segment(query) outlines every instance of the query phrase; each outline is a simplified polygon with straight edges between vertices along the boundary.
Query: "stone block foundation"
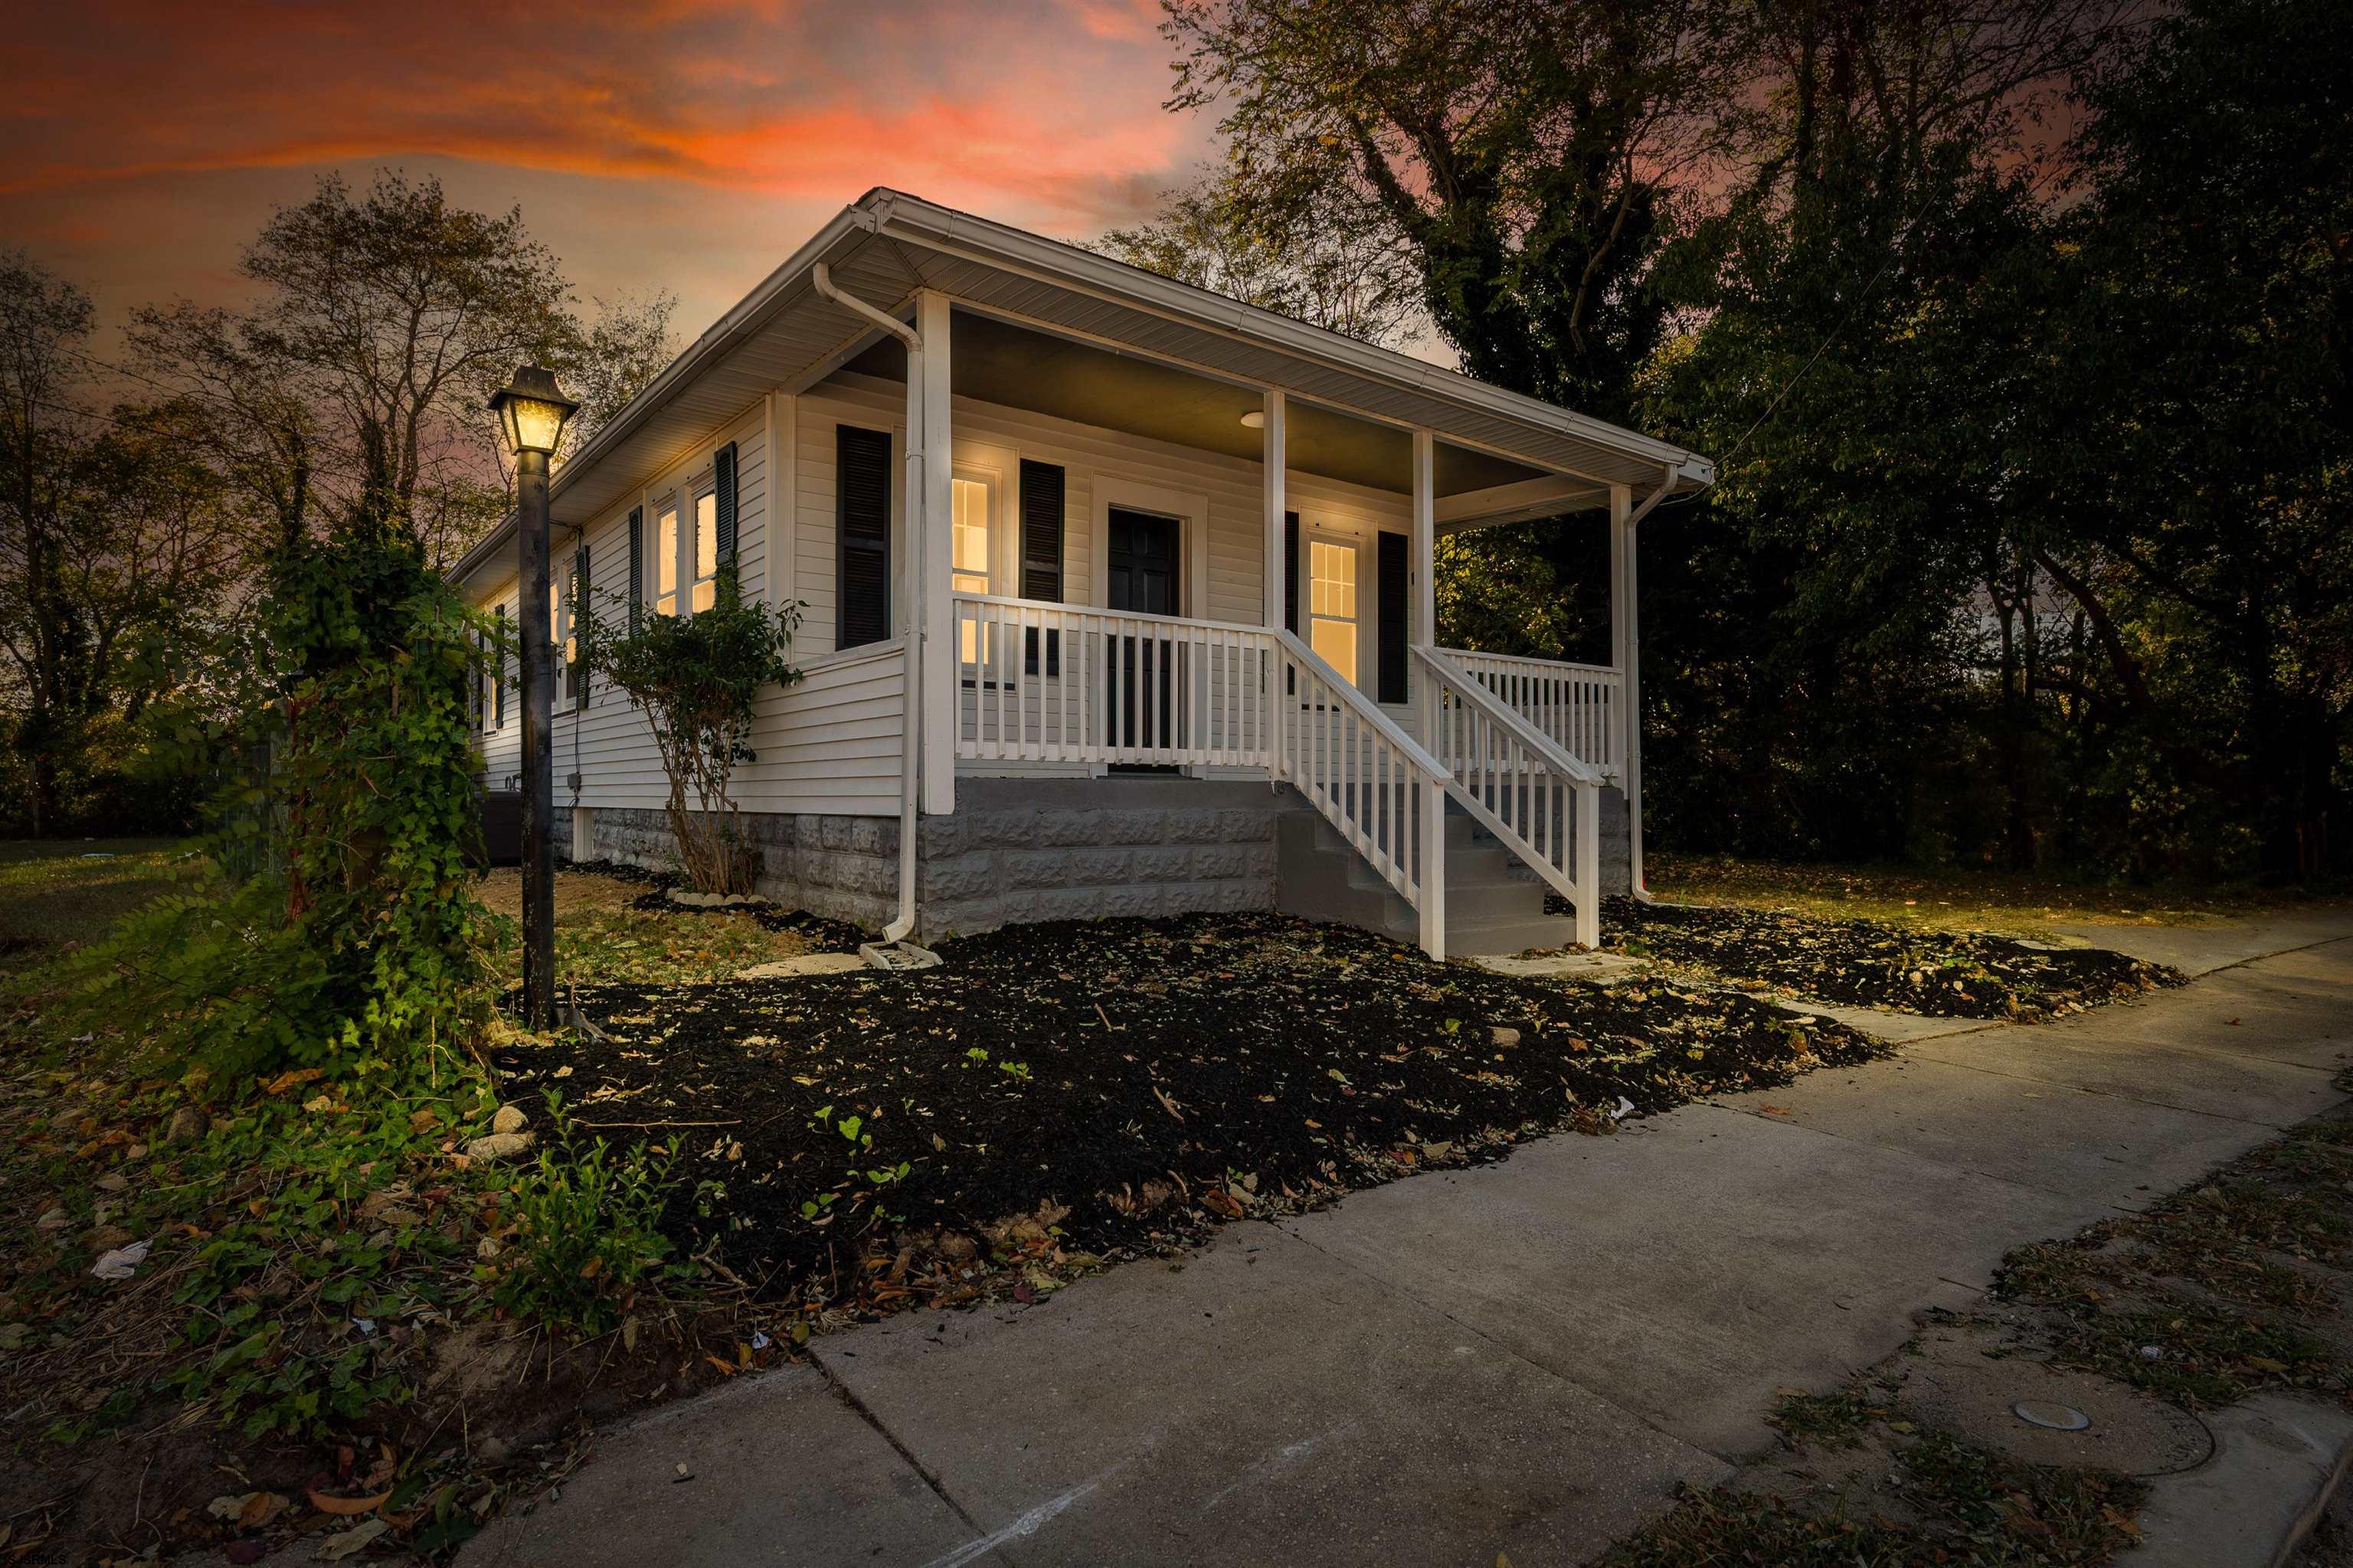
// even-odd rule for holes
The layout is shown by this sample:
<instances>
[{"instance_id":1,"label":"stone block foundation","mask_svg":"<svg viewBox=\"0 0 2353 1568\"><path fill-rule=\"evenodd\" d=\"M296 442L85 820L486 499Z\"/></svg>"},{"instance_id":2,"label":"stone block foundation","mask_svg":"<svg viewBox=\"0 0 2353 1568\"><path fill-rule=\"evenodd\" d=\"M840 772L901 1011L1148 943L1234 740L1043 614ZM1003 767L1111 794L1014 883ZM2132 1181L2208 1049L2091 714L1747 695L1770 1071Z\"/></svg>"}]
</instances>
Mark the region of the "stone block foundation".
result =
<instances>
[{"instance_id":1,"label":"stone block foundation","mask_svg":"<svg viewBox=\"0 0 2353 1568\"><path fill-rule=\"evenodd\" d=\"M976 934L1008 923L1272 909L1276 903L1276 821L1286 813L1309 810L1293 792L1260 783L1143 775L1095 779L958 779L956 813L923 820L918 841L919 940ZM899 822L897 818L744 812L741 821L762 855L758 891L780 903L878 931L896 912ZM660 871L676 869L675 846L661 810L605 808L587 812L575 852Z\"/></svg>"}]
</instances>

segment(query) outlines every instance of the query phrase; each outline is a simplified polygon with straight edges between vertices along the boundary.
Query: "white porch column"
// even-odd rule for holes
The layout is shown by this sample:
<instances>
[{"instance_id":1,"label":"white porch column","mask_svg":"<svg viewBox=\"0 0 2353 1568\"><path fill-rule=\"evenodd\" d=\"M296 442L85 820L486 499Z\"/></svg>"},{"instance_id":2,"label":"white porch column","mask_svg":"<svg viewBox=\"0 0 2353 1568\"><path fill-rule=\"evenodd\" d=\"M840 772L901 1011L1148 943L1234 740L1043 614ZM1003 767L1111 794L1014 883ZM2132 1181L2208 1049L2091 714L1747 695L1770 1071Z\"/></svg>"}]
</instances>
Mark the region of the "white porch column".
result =
<instances>
[{"instance_id":1,"label":"white porch column","mask_svg":"<svg viewBox=\"0 0 2353 1568\"><path fill-rule=\"evenodd\" d=\"M916 659L920 662L920 705L911 729L919 725L923 755L923 811L945 816L955 810L955 741L959 690L951 594L953 554L950 301L944 293L923 290L917 294L915 326L923 348L909 356L908 408L909 482L907 497Z\"/></svg>"},{"instance_id":2,"label":"white porch column","mask_svg":"<svg viewBox=\"0 0 2353 1568\"><path fill-rule=\"evenodd\" d=\"M1263 624L1275 630L1287 624L1283 517L1287 507L1285 482L1287 454L1285 393L1277 388L1268 388L1263 395L1263 424L1261 431L1262 501L1265 524L1265 549Z\"/></svg>"},{"instance_id":3,"label":"white porch column","mask_svg":"<svg viewBox=\"0 0 2353 1568\"><path fill-rule=\"evenodd\" d=\"M1412 486L1409 554L1412 591L1409 616L1409 641L1415 645L1435 645L1434 584L1434 435L1428 429L1415 429L1412 434Z\"/></svg>"},{"instance_id":4,"label":"white porch column","mask_svg":"<svg viewBox=\"0 0 2353 1568\"><path fill-rule=\"evenodd\" d=\"M1637 543L1631 488L1624 485L1610 486L1610 537L1612 661L1621 678L1617 724L1623 789L1628 812L1630 885L1637 896L1648 896L1643 874L1641 800L1641 753Z\"/></svg>"}]
</instances>

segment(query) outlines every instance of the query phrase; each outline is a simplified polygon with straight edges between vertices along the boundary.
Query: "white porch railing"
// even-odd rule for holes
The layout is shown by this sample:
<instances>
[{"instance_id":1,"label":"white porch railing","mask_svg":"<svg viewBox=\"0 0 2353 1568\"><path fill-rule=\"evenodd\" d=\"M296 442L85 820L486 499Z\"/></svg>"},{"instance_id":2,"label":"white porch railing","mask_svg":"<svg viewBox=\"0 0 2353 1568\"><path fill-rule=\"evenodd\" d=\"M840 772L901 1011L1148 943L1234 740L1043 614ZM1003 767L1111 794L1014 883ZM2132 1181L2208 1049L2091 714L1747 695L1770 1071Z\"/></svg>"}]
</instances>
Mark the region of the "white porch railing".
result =
<instances>
[{"instance_id":1,"label":"white porch railing","mask_svg":"<svg viewBox=\"0 0 2353 1568\"><path fill-rule=\"evenodd\" d=\"M1585 762L1607 779L1618 780L1622 771L1620 711L1623 683L1621 673L1613 668L1445 649L1430 649L1504 703L1568 756Z\"/></svg>"},{"instance_id":2,"label":"white porch railing","mask_svg":"<svg viewBox=\"0 0 2353 1568\"><path fill-rule=\"evenodd\" d=\"M1599 821L1600 775L1462 667L1451 652L1419 646L1414 651L1418 672L1419 725L1428 750L1450 771L1449 795L1574 906L1577 942L1588 948L1599 946Z\"/></svg>"},{"instance_id":3,"label":"white porch railing","mask_svg":"<svg viewBox=\"0 0 2353 1568\"><path fill-rule=\"evenodd\" d=\"M1447 771L1373 703L1288 631L961 593L951 596L958 680L955 752L959 760L1255 768L1294 786L1417 913L1424 951L1444 955L1443 805Z\"/></svg>"},{"instance_id":4,"label":"white porch railing","mask_svg":"<svg viewBox=\"0 0 2353 1568\"><path fill-rule=\"evenodd\" d=\"M1268 767L1276 745L1274 720L1263 698L1265 672L1277 654L1272 638L1261 628L957 593L952 599L959 684L956 756L963 759L1161 766Z\"/></svg>"}]
</instances>

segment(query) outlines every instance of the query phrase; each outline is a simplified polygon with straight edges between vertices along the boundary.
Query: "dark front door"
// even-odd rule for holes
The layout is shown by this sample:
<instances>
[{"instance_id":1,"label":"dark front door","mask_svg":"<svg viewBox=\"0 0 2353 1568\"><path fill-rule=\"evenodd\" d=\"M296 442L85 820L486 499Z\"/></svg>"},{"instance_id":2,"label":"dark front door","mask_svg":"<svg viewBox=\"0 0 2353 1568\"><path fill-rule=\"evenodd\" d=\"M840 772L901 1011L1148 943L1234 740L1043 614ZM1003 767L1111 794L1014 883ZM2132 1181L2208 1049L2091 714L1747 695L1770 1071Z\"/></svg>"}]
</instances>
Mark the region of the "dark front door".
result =
<instances>
[{"instance_id":1,"label":"dark front door","mask_svg":"<svg viewBox=\"0 0 2353 1568\"><path fill-rule=\"evenodd\" d=\"M1180 616L1181 526L1177 519L1113 507L1108 513L1107 567L1108 606L1111 609L1172 617ZM1177 647L1170 639L1145 637L1123 637L1113 673L1117 745L1169 747L1178 744L1171 700L1177 688L1172 673Z\"/></svg>"}]
</instances>

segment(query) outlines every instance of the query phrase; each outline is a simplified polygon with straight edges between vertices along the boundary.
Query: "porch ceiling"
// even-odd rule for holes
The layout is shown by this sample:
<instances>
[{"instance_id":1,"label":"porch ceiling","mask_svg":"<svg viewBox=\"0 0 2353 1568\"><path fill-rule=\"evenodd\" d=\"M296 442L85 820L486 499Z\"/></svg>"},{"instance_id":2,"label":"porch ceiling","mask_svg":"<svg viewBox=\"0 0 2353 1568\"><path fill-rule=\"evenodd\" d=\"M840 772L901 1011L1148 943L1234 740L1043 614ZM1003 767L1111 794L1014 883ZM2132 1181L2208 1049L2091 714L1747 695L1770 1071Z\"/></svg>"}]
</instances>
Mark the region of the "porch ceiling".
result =
<instances>
[{"instance_id":1,"label":"porch ceiling","mask_svg":"<svg viewBox=\"0 0 2353 1568\"><path fill-rule=\"evenodd\" d=\"M958 310L953 318L952 385L955 395L1255 461L1261 453L1261 432L1240 423L1243 416L1261 408L1261 396L1253 389L1034 330L984 314ZM1294 471L1402 493L1411 487L1411 441L1407 431L1304 402L1289 408L1286 442L1289 466ZM1436 450L1435 493L1448 496L1545 477L1543 470L1441 440ZM887 337L870 346L844 367L849 371L903 383L906 372L905 348Z\"/></svg>"},{"instance_id":2,"label":"porch ceiling","mask_svg":"<svg viewBox=\"0 0 2353 1568\"><path fill-rule=\"evenodd\" d=\"M1440 436L1440 494L1488 493L1546 472L1577 476L1583 504L1609 483L1694 491L1713 482L1713 464L1684 450L1114 262L1098 255L880 188L846 208L694 343L554 474L550 510L557 524L584 525L618 504L772 392L808 387L864 352L875 337L868 323L814 292L810 271L823 261L837 285L886 311L900 310L917 288L938 289L966 306L974 323L986 312L1045 329L1022 353L1045 356L1069 399L1114 398L1136 419L1168 418L1185 429L1166 438L1254 456L1259 437L1238 422L1262 387L1278 387L1296 399L1290 435L1293 463L1309 471L1401 490L1391 455L1398 429L1419 425ZM512 514L454 568L459 577L495 576L512 550ZM1010 379L1020 366L1011 358L995 373ZM1115 360L1115 377L1093 361Z\"/></svg>"}]
</instances>

